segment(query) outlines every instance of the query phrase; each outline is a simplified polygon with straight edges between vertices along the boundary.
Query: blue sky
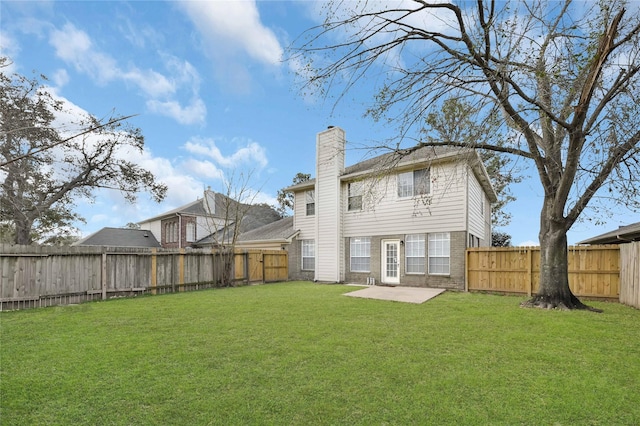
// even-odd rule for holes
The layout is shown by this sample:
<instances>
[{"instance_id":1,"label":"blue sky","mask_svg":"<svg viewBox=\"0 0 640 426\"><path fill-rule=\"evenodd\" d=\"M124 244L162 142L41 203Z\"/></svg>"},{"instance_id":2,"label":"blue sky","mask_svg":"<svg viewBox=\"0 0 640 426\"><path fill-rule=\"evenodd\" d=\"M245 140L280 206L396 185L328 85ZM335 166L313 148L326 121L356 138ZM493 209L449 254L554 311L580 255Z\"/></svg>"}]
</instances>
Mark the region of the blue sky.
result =
<instances>
[{"instance_id":1,"label":"blue sky","mask_svg":"<svg viewBox=\"0 0 640 426\"><path fill-rule=\"evenodd\" d=\"M139 114L129 121L144 132L146 149L137 161L170 187L166 200L158 206L143 193L136 204L127 204L119 192L97 191L95 201L78 200L78 210L88 221L77 225L85 236L106 226L118 227L150 217L194 200L209 186L214 190L225 191L224 179L250 175L249 185L257 192L256 201L274 204L277 190L289 185L297 172L314 174L315 134L331 124L345 128L350 149L347 153L347 166L362 159L368 154L361 147L392 135L392 129L361 117L372 94L361 90L351 93L334 110L333 103L301 95L294 75L298 64L281 60L288 45L306 29L320 23L319 2L307 1L117 2L111 1L69 2L1 1L0 6L0 47L3 55L13 59L12 70L28 76L34 71L48 76L52 92L66 100L72 110L85 111L104 118L114 111L122 115ZM513 216L512 224L502 230L510 234L514 245L536 243L543 194L535 176L512 188L517 200L508 207ZM617 211L600 226L590 221L576 224L569 234L569 244L640 219L627 211Z\"/></svg>"}]
</instances>

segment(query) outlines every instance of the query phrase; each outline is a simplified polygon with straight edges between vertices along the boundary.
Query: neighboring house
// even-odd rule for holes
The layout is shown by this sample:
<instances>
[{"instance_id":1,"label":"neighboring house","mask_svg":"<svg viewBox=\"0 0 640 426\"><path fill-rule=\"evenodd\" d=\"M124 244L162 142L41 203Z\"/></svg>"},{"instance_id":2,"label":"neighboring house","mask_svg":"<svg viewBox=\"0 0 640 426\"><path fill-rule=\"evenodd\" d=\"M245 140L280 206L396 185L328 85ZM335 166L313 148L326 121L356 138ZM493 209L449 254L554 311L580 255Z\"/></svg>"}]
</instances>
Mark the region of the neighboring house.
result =
<instances>
[{"instance_id":1,"label":"neighboring house","mask_svg":"<svg viewBox=\"0 0 640 426\"><path fill-rule=\"evenodd\" d=\"M138 223L142 229L152 232L158 240L163 248L209 247L227 244L232 241L235 231L244 232L274 221L280 219L280 215L271 207L263 205L250 205L239 203L222 194L216 193L208 189L204 191L203 198Z\"/></svg>"},{"instance_id":2,"label":"neighboring house","mask_svg":"<svg viewBox=\"0 0 640 426\"><path fill-rule=\"evenodd\" d=\"M475 151L446 147L424 147L405 156L395 153L385 154L345 168L345 131L337 127L331 127L316 136L316 178L287 188L294 196L293 228L296 233L289 248L290 278L329 282L370 283L393 285L419 286L464 289L466 247L491 246L491 204L497 199L479 155Z\"/></svg>"},{"instance_id":3,"label":"neighboring house","mask_svg":"<svg viewBox=\"0 0 640 426\"><path fill-rule=\"evenodd\" d=\"M235 243L236 247L239 241L245 233L251 232L257 228L264 227L281 220L281 215L270 206L263 204L252 205L240 204L238 207L238 213L237 217L241 220L237 223L233 220L226 221L227 225L221 227L216 231L194 243L193 247L209 247L223 245L228 245L233 243L235 232L239 233ZM233 218L234 214L229 217Z\"/></svg>"},{"instance_id":4,"label":"neighboring house","mask_svg":"<svg viewBox=\"0 0 640 426\"><path fill-rule=\"evenodd\" d=\"M236 242L236 248L245 249L285 250L288 250L293 240L299 232L294 229L293 224L293 217L287 217L244 233L240 234Z\"/></svg>"},{"instance_id":5,"label":"neighboring house","mask_svg":"<svg viewBox=\"0 0 640 426\"><path fill-rule=\"evenodd\" d=\"M143 230L123 228L110 228L106 227L73 244L73 246L97 246L120 247L153 248L161 248L160 244L153 234L147 230Z\"/></svg>"},{"instance_id":6,"label":"neighboring house","mask_svg":"<svg viewBox=\"0 0 640 426\"><path fill-rule=\"evenodd\" d=\"M578 244L622 244L636 241L640 241L640 221L626 226L620 226L618 229L578 242Z\"/></svg>"}]
</instances>

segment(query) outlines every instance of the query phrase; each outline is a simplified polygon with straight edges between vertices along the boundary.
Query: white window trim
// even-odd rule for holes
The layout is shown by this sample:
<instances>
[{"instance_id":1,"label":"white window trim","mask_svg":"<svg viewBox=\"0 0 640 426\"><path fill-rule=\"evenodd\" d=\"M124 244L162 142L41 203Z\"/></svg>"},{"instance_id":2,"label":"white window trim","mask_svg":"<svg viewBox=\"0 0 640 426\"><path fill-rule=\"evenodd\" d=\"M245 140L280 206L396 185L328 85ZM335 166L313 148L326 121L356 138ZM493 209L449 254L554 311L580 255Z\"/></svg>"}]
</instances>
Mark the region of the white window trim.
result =
<instances>
[{"instance_id":1,"label":"white window trim","mask_svg":"<svg viewBox=\"0 0 640 426\"><path fill-rule=\"evenodd\" d=\"M195 223L189 221L186 225L186 242L195 242L196 240L196 227Z\"/></svg>"},{"instance_id":2,"label":"white window trim","mask_svg":"<svg viewBox=\"0 0 640 426\"><path fill-rule=\"evenodd\" d=\"M430 178L431 172L430 168L423 168L419 169L415 169L407 172L398 173L397 178L397 189L396 193L399 199L406 199L419 196L422 197L431 195L431 185ZM416 173L423 170L427 171L426 172L426 177L428 185L428 190L424 193L416 194L415 187L416 189ZM411 193L406 195L400 195L400 183L403 177L408 178L407 174L410 175L411 184L410 182Z\"/></svg>"},{"instance_id":3,"label":"white window trim","mask_svg":"<svg viewBox=\"0 0 640 426\"><path fill-rule=\"evenodd\" d=\"M405 236L405 273L408 275L425 275L427 267L427 255L426 246L427 242L424 234L409 234ZM409 256L409 247L411 243L409 240L413 239L413 237L418 237L418 242L420 242L419 238L421 237L422 247L422 256L413 256ZM409 258L421 258L423 259L423 266L424 270L421 272L410 272L408 262Z\"/></svg>"},{"instance_id":4,"label":"white window trim","mask_svg":"<svg viewBox=\"0 0 640 426\"><path fill-rule=\"evenodd\" d=\"M358 181L356 182L351 182L347 184L347 211L363 211L363 182ZM353 198L358 198L359 196L360 202L360 208L351 208L351 204L350 200ZM352 187L353 189L353 195L352 192Z\"/></svg>"},{"instance_id":5,"label":"white window trim","mask_svg":"<svg viewBox=\"0 0 640 426\"><path fill-rule=\"evenodd\" d=\"M303 239L305 240L301 240L301 270L304 271L315 271L315 258L316 260L315 251L315 240L311 239ZM305 264L304 260L309 258L313 259L313 269L305 269ZM313 251L313 256L307 255L305 257L305 246L309 244Z\"/></svg>"},{"instance_id":6,"label":"white window trim","mask_svg":"<svg viewBox=\"0 0 640 426\"><path fill-rule=\"evenodd\" d=\"M306 191L305 192L305 215L307 216L311 216L315 215L315 190L308 190ZM309 205L313 203L313 213L309 214Z\"/></svg>"},{"instance_id":7,"label":"white window trim","mask_svg":"<svg viewBox=\"0 0 640 426\"><path fill-rule=\"evenodd\" d=\"M428 234L427 253L427 266L429 275L450 276L451 268L451 234L448 232L441 233L432 233ZM446 235L449 248L447 255L436 253L432 255L432 249L431 244L432 240L431 238L436 236ZM448 272L432 272L430 259L437 258L441 259L444 258L448 259ZM440 241L445 241L443 240L437 239L433 242Z\"/></svg>"},{"instance_id":8,"label":"white window trim","mask_svg":"<svg viewBox=\"0 0 640 426\"><path fill-rule=\"evenodd\" d=\"M350 272L365 273L371 272L371 237L350 237L350 250L349 254L350 268ZM353 259L355 258L362 259L367 258L369 261L369 265L368 269L357 269L357 270L353 268ZM354 256L354 246L364 248L365 253L358 253L358 256Z\"/></svg>"}]
</instances>

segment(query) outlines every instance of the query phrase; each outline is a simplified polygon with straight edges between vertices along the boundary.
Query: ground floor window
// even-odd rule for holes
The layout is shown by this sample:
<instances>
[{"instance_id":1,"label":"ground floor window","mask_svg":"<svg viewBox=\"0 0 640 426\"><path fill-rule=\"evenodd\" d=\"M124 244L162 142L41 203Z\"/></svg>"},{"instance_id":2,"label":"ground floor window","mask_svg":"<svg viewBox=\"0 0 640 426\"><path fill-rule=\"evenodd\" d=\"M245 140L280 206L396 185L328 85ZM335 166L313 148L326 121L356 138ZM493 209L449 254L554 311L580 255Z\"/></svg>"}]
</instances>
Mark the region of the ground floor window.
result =
<instances>
[{"instance_id":1,"label":"ground floor window","mask_svg":"<svg viewBox=\"0 0 640 426\"><path fill-rule=\"evenodd\" d=\"M352 237L350 240L350 270L353 272L370 272L370 253L371 241L370 237Z\"/></svg>"},{"instance_id":2,"label":"ground floor window","mask_svg":"<svg viewBox=\"0 0 640 426\"><path fill-rule=\"evenodd\" d=\"M450 274L450 233L433 233L428 235L428 255L429 259L428 262L429 274L440 275L446 275Z\"/></svg>"},{"instance_id":3,"label":"ground floor window","mask_svg":"<svg viewBox=\"0 0 640 426\"><path fill-rule=\"evenodd\" d=\"M405 236L405 249L406 271L407 274L425 274L425 238L424 234L415 234Z\"/></svg>"},{"instance_id":4,"label":"ground floor window","mask_svg":"<svg viewBox=\"0 0 640 426\"><path fill-rule=\"evenodd\" d=\"M301 249L302 255L302 270L306 270L313 271L315 270L315 240L301 240L302 251Z\"/></svg>"}]
</instances>

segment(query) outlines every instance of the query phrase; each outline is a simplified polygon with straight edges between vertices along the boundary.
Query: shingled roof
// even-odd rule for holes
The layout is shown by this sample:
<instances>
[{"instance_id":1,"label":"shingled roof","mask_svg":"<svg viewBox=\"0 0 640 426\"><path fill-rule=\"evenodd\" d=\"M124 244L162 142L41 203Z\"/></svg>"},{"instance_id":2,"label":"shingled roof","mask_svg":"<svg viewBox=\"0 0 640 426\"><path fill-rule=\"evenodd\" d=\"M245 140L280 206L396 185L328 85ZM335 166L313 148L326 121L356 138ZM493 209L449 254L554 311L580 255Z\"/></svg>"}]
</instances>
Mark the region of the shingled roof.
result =
<instances>
[{"instance_id":1,"label":"shingled roof","mask_svg":"<svg viewBox=\"0 0 640 426\"><path fill-rule=\"evenodd\" d=\"M161 246L151 232L147 230L143 230L123 228L112 228L106 227L73 244L75 246L97 246L120 247L160 248Z\"/></svg>"},{"instance_id":2,"label":"shingled roof","mask_svg":"<svg viewBox=\"0 0 640 426\"><path fill-rule=\"evenodd\" d=\"M239 236L238 241L241 242L268 241L276 240L279 241L288 241L295 236L297 232L293 226L293 217L287 217L268 224L244 233Z\"/></svg>"},{"instance_id":3,"label":"shingled roof","mask_svg":"<svg viewBox=\"0 0 640 426\"><path fill-rule=\"evenodd\" d=\"M242 216L242 220L239 229L241 235L245 233L276 221L279 221L281 217L272 207L264 204L256 205L241 205L247 209L246 213ZM199 247L213 245L222 242L227 242L232 239L235 226L233 222L229 222L226 227L215 232L197 241L194 245Z\"/></svg>"},{"instance_id":4,"label":"shingled roof","mask_svg":"<svg viewBox=\"0 0 640 426\"><path fill-rule=\"evenodd\" d=\"M640 221L626 226L621 226L617 229L579 242L578 244L618 244L636 241L640 241Z\"/></svg>"},{"instance_id":5,"label":"shingled roof","mask_svg":"<svg viewBox=\"0 0 640 426\"><path fill-rule=\"evenodd\" d=\"M463 158L468 158L477 178L485 190L491 202L497 201L497 196L492 186L488 175L476 151L472 149L448 146L424 146L417 149L410 148L397 150L364 160L353 165L346 167L340 177L343 180L358 179L360 176L379 172L383 173L393 169L401 169L416 164L420 164L458 157ZM293 192L313 188L317 179L313 178L283 189L287 192Z\"/></svg>"}]
</instances>

